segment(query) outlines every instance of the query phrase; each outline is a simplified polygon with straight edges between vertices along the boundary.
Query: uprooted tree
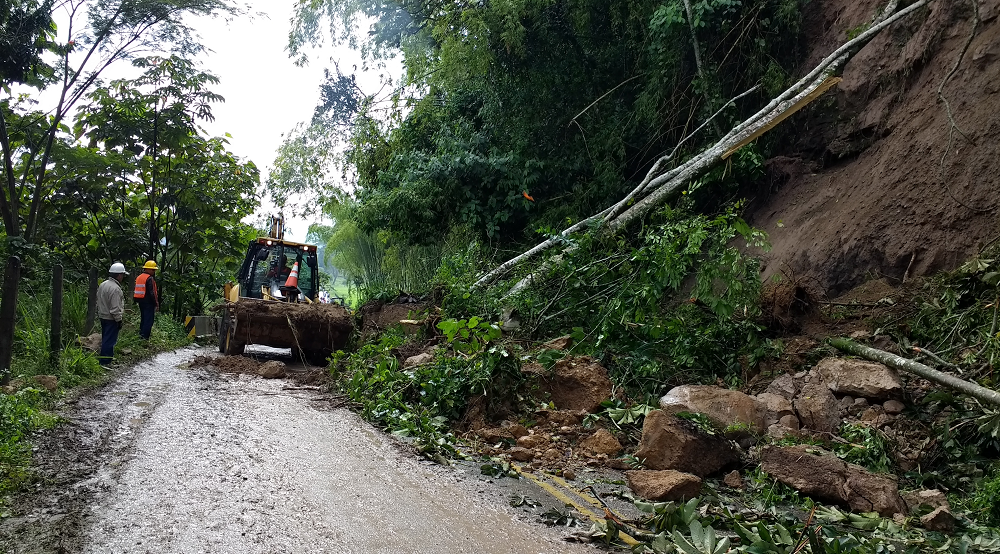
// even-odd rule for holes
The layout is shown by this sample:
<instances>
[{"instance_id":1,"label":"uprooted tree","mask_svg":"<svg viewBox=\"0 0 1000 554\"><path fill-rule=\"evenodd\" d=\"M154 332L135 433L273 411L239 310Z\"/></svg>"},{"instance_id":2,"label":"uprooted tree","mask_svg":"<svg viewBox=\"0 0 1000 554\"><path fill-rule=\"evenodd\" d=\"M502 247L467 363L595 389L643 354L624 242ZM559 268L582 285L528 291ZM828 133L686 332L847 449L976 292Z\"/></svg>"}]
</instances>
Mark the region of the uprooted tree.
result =
<instances>
[{"instance_id":1,"label":"uprooted tree","mask_svg":"<svg viewBox=\"0 0 1000 554\"><path fill-rule=\"evenodd\" d=\"M560 244L570 235L594 226L604 233L614 233L649 213L652 209L677 197L689 183L717 164L723 162L738 150L817 98L840 80L838 76L852 57L884 29L927 5L932 0L920 0L900 9L898 1L890 2L873 20L866 30L844 44L820 62L815 68L757 112L734 127L712 146L669 170L677 149L657 160L640 183L617 203L565 229L561 232L502 264L483 276L475 283L475 287L488 286L517 266ZM510 296L531 285L542 271L533 271L514 285L505 295ZM694 132L699 131L713 119L714 115ZM731 103L753 90L752 89L729 101Z\"/></svg>"}]
</instances>

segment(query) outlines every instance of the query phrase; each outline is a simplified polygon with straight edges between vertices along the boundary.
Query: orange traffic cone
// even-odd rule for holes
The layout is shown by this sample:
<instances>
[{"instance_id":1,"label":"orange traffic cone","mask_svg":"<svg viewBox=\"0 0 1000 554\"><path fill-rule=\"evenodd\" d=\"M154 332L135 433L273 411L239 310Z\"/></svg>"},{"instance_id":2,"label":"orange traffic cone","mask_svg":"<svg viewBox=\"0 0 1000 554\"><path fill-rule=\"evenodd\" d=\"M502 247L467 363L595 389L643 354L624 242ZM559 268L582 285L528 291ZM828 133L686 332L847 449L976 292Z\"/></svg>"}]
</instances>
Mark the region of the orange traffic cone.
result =
<instances>
[{"instance_id":1,"label":"orange traffic cone","mask_svg":"<svg viewBox=\"0 0 1000 554\"><path fill-rule=\"evenodd\" d=\"M284 287L297 287L298 277L299 263L295 262L289 274Z\"/></svg>"}]
</instances>

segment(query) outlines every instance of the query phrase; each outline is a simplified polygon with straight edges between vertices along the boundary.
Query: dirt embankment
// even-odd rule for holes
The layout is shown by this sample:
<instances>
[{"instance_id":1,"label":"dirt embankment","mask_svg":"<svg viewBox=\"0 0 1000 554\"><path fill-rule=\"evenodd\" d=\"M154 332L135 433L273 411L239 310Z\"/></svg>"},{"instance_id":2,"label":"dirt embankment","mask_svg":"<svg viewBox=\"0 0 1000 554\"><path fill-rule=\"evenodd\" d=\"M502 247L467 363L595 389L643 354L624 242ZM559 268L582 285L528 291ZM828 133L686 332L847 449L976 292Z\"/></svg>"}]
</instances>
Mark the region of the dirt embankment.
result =
<instances>
[{"instance_id":1,"label":"dirt embankment","mask_svg":"<svg viewBox=\"0 0 1000 554\"><path fill-rule=\"evenodd\" d=\"M978 1L978 24L972 1L938 0L883 32L850 62L838 87L786 123L779 131L792 139L768 165L768 178L757 192L749 214L752 223L768 232L773 248L766 256L765 278L782 273L798 281L805 280L834 296L875 275L901 280L908 268L912 276L955 268L1000 232L996 218L1000 175L1000 0ZM806 4L805 33L810 54L803 65L803 73L860 29L883 4L872 0L820 0ZM958 63L942 91L953 112L954 128L937 90Z\"/></svg>"}]
</instances>

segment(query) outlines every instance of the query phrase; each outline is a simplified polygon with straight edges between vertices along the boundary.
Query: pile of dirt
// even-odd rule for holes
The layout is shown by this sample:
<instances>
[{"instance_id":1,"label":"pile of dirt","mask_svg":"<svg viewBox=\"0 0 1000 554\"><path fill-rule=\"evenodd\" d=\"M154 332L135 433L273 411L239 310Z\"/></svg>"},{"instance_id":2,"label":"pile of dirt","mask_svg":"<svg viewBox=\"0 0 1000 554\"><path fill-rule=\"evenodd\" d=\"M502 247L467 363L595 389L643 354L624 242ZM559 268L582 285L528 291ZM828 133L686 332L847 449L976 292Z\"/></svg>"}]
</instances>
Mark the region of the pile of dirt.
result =
<instances>
[{"instance_id":1,"label":"pile of dirt","mask_svg":"<svg viewBox=\"0 0 1000 554\"><path fill-rule=\"evenodd\" d=\"M360 310L362 325L362 337L368 337L396 325L401 325L406 332L415 333L430 321L428 317L433 310L433 305L428 302L420 301L410 295L401 295L396 301L388 303L377 300L365 304Z\"/></svg>"},{"instance_id":2,"label":"pile of dirt","mask_svg":"<svg viewBox=\"0 0 1000 554\"><path fill-rule=\"evenodd\" d=\"M831 92L786 122L776 132L791 139L767 165L769 176L756 193L749 213L751 223L767 232L773 249L765 255L765 277L788 272L815 282L820 290L834 296L873 276L900 282L905 275L924 275L957 267L998 232L995 212L1000 185L1000 111L993 109L1000 97L1000 2L934 2L882 32L848 64L841 83ZM827 0L810 3L804 14L804 31L809 53L800 71L803 75L868 21L883 4L873 0ZM957 128L953 128L937 90L962 56L959 65L942 92L949 101ZM974 4L978 4L980 21L973 36ZM973 39L962 57L969 36Z\"/></svg>"},{"instance_id":3,"label":"pile of dirt","mask_svg":"<svg viewBox=\"0 0 1000 554\"><path fill-rule=\"evenodd\" d=\"M198 355L190 362L189 367L213 367L220 372L227 373L253 375L269 379L274 378L287 378L301 384L313 385L327 383L329 374L323 369L309 368L303 371L287 367L285 363L277 360L257 360L253 358L244 356L206 356Z\"/></svg>"}]
</instances>

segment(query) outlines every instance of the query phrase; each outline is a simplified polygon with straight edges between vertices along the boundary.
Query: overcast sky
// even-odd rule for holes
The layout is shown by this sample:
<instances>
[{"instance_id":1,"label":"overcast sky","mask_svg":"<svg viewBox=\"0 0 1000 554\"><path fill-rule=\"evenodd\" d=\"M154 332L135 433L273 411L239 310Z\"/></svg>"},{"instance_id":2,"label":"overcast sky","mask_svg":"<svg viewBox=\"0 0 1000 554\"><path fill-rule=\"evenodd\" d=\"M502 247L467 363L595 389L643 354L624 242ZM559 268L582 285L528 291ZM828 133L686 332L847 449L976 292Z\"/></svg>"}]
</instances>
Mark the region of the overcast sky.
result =
<instances>
[{"instance_id":1,"label":"overcast sky","mask_svg":"<svg viewBox=\"0 0 1000 554\"><path fill-rule=\"evenodd\" d=\"M347 48L328 48L312 53L309 67L295 67L285 50L294 0L247 0L254 12L265 12L267 16L256 16L227 23L221 19L203 19L190 21L202 36L204 46L213 51L200 57L205 69L220 78L221 82L212 89L227 100L213 107L215 121L202 123L211 136L220 136L227 132L231 135L230 150L239 156L252 160L261 170L263 179L272 164L283 134L289 132L298 122L310 119L319 97L319 85L323 79L323 68L332 67L331 59L338 60L343 71L351 71L354 64L361 70L360 56ZM291 237L296 240L304 240L310 221L298 220L286 214ZM359 84L369 93L378 89L378 72L357 75ZM261 211L266 215L271 208L263 205Z\"/></svg>"}]
</instances>

